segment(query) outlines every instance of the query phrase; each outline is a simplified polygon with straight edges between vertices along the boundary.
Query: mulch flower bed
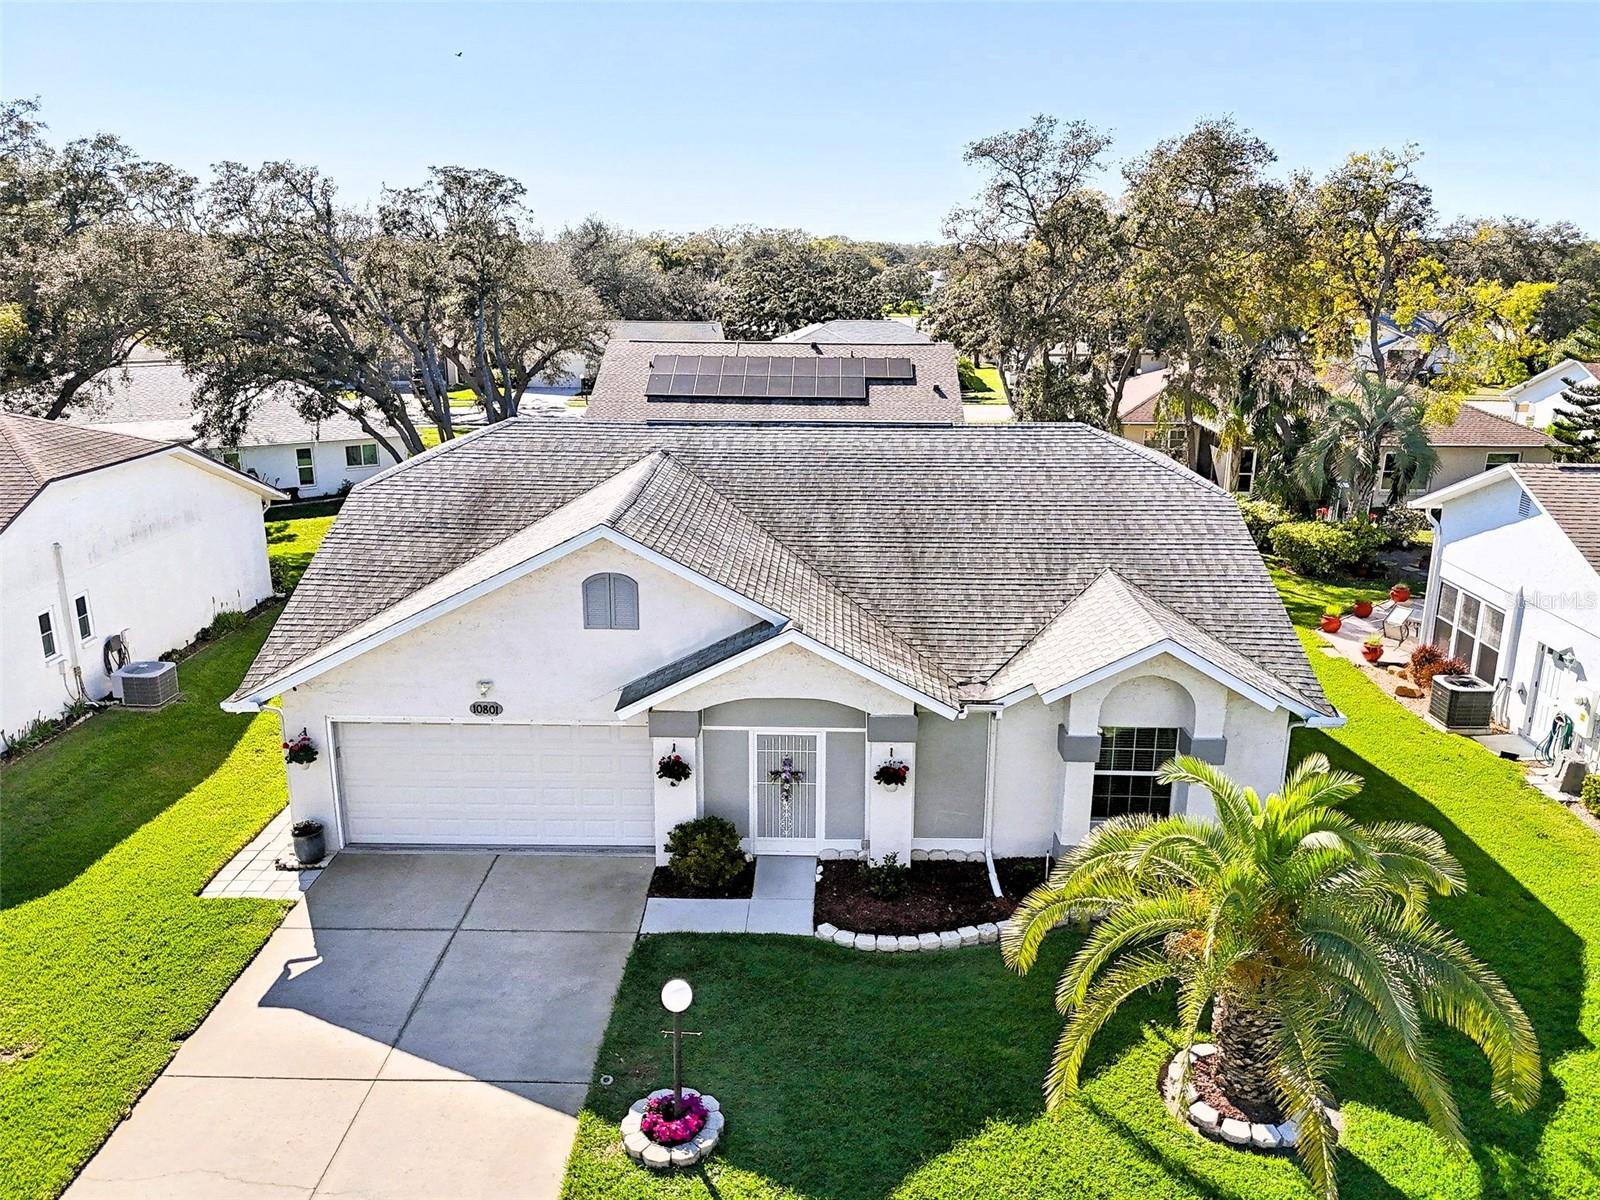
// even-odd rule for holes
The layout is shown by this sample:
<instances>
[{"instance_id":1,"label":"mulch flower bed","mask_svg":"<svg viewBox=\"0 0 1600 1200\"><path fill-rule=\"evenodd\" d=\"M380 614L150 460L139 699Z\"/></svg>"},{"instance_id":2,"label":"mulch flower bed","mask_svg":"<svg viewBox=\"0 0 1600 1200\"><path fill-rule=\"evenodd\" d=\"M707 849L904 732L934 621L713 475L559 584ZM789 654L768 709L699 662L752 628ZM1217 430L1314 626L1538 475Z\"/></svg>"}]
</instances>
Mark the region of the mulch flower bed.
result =
<instances>
[{"instance_id":1,"label":"mulch flower bed","mask_svg":"<svg viewBox=\"0 0 1600 1200\"><path fill-rule=\"evenodd\" d=\"M755 862L750 862L730 884L719 890L696 889L685 884L666 865L655 868L648 893L649 897L695 899L748 899L752 895L755 872Z\"/></svg>"},{"instance_id":2,"label":"mulch flower bed","mask_svg":"<svg viewBox=\"0 0 1600 1200\"><path fill-rule=\"evenodd\" d=\"M1216 1077L1218 1055L1210 1055L1193 1061L1190 1071L1190 1082L1197 1092L1199 1099L1213 1106L1221 1117L1238 1119L1246 1122L1276 1124L1283 1120L1283 1116L1275 1107L1250 1105L1243 1106L1228 1097L1221 1089Z\"/></svg>"},{"instance_id":3,"label":"mulch flower bed","mask_svg":"<svg viewBox=\"0 0 1600 1200\"><path fill-rule=\"evenodd\" d=\"M1044 879L1044 861L1040 858L996 859L996 870L1005 896L994 897L983 862L912 861L904 892L893 898L881 899L868 892L861 862L845 860L824 862L815 897L814 924L830 924L859 933L911 935L1005 920L1025 894Z\"/></svg>"}]
</instances>

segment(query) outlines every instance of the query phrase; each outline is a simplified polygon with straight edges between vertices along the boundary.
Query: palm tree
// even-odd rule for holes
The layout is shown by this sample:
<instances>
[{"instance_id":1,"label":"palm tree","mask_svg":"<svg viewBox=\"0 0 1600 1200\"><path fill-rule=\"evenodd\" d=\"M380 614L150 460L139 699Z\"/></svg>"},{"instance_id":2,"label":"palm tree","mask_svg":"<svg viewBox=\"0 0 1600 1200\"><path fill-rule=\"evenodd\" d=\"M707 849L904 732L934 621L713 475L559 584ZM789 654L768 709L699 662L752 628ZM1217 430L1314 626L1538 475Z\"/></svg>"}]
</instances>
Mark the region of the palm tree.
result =
<instances>
[{"instance_id":1,"label":"palm tree","mask_svg":"<svg viewBox=\"0 0 1600 1200\"><path fill-rule=\"evenodd\" d=\"M1308 499L1322 501L1331 481L1342 481L1350 485L1350 497L1358 514L1366 511L1382 473L1386 454L1394 454L1394 471L1389 500L1393 501L1412 479L1426 480L1437 466L1437 455L1430 442L1425 424L1426 404L1421 395L1409 387L1389 384L1368 375L1359 375L1355 392L1331 396L1310 440L1296 459L1295 474Z\"/></svg>"},{"instance_id":2,"label":"palm tree","mask_svg":"<svg viewBox=\"0 0 1600 1200\"><path fill-rule=\"evenodd\" d=\"M1146 988L1175 981L1184 1050L1195 1044L1204 1010L1212 1007L1211 1039L1218 1047L1217 1083L1229 1098L1270 1108L1299 1126L1298 1151L1313 1182L1328 1197L1336 1196L1328 1079L1348 1042L1363 1046L1410 1089L1440 1137L1459 1147L1464 1141L1458 1110L1430 1043L1427 1021L1441 1021L1479 1044L1492 1067L1495 1100L1526 1110L1541 1087L1539 1053L1531 1025L1502 981L1426 913L1429 896L1463 891L1465 876L1435 831L1395 821L1363 826L1338 807L1360 790L1361 780L1312 754L1299 763L1280 792L1264 799L1193 756L1174 759L1162 770L1162 781L1207 789L1215 799L1217 818L1131 816L1108 821L1060 860L1048 879L1019 905L1001 939L1006 963L1026 974L1047 934L1065 919L1099 918L1059 980L1056 1005L1066 1019L1044 1087L1051 1108L1075 1092L1089 1043L1124 1001Z\"/></svg>"}]
</instances>

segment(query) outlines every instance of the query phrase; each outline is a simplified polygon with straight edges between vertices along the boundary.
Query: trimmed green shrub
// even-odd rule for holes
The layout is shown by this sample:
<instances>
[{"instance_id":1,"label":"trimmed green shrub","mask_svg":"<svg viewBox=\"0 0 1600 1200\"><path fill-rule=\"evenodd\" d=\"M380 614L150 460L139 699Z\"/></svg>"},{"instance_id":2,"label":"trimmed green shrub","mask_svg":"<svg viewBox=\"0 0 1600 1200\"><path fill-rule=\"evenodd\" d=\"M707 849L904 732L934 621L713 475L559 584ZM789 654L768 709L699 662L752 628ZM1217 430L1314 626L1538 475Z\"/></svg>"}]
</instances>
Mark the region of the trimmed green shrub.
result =
<instances>
[{"instance_id":1,"label":"trimmed green shrub","mask_svg":"<svg viewBox=\"0 0 1600 1200\"><path fill-rule=\"evenodd\" d=\"M1238 502L1248 530L1260 550L1266 551L1272 549L1270 538L1272 531L1281 525L1293 522L1296 516L1272 500L1241 498Z\"/></svg>"},{"instance_id":2,"label":"trimmed green shrub","mask_svg":"<svg viewBox=\"0 0 1600 1200\"><path fill-rule=\"evenodd\" d=\"M899 862L897 852L889 852L876 862L869 862L862 868L866 888L871 895L880 900L894 899L904 893L909 881L910 866Z\"/></svg>"},{"instance_id":3,"label":"trimmed green shrub","mask_svg":"<svg viewBox=\"0 0 1600 1200\"><path fill-rule=\"evenodd\" d=\"M668 866L674 876L687 886L708 891L724 888L736 878L745 867L745 860L735 825L726 818L708 815L681 822L671 829L665 844L669 857Z\"/></svg>"},{"instance_id":4,"label":"trimmed green shrub","mask_svg":"<svg viewBox=\"0 0 1600 1200\"><path fill-rule=\"evenodd\" d=\"M1600 817L1600 772L1591 772L1585 776L1581 790L1581 800L1586 809L1595 816Z\"/></svg>"},{"instance_id":5,"label":"trimmed green shrub","mask_svg":"<svg viewBox=\"0 0 1600 1200\"><path fill-rule=\"evenodd\" d=\"M1270 540L1273 552L1298 574L1315 578L1335 578L1349 573L1360 559L1360 545L1355 534L1349 527L1313 521L1299 521L1280 524L1270 531Z\"/></svg>"}]
</instances>

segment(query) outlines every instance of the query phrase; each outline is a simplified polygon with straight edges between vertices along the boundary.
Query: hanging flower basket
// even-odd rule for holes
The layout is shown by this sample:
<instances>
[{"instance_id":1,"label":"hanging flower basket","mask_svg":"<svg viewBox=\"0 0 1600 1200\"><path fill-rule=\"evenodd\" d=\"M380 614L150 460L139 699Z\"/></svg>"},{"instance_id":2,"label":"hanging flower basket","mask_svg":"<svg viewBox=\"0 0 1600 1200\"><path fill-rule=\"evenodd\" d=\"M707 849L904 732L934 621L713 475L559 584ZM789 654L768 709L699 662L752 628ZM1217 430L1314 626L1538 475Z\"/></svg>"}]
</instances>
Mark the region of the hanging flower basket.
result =
<instances>
[{"instance_id":1,"label":"hanging flower basket","mask_svg":"<svg viewBox=\"0 0 1600 1200\"><path fill-rule=\"evenodd\" d=\"M656 775L661 779L667 780L670 786L675 787L691 778L693 770L690 764L674 750L658 760Z\"/></svg>"},{"instance_id":2,"label":"hanging flower basket","mask_svg":"<svg viewBox=\"0 0 1600 1200\"><path fill-rule=\"evenodd\" d=\"M309 736L307 729L303 728L297 736L290 740L282 743L286 763L307 766L315 762L319 756L319 752Z\"/></svg>"},{"instance_id":3,"label":"hanging flower basket","mask_svg":"<svg viewBox=\"0 0 1600 1200\"><path fill-rule=\"evenodd\" d=\"M890 758L878 766L873 777L875 782L888 788L897 788L907 783L909 777L910 765L902 760Z\"/></svg>"}]
</instances>

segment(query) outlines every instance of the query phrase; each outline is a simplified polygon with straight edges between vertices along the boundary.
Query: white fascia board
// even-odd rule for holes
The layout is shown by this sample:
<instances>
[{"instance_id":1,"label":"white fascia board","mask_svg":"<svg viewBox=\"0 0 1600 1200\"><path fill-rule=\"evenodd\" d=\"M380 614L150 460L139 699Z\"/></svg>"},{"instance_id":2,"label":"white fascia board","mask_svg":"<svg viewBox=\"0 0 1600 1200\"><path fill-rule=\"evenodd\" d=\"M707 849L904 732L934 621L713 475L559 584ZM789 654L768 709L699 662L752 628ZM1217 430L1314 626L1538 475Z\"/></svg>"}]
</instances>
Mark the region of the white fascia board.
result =
<instances>
[{"instance_id":1,"label":"white fascia board","mask_svg":"<svg viewBox=\"0 0 1600 1200\"><path fill-rule=\"evenodd\" d=\"M252 477L185 446L174 444L168 453L181 461L255 492L264 498L279 502L288 501L287 494Z\"/></svg>"},{"instance_id":2,"label":"white fascia board","mask_svg":"<svg viewBox=\"0 0 1600 1200\"><path fill-rule=\"evenodd\" d=\"M1515 478L1515 464L1503 464L1417 498L1408 502L1408 507L1421 510L1434 507L1510 477Z\"/></svg>"},{"instance_id":3,"label":"white fascia board","mask_svg":"<svg viewBox=\"0 0 1600 1200\"><path fill-rule=\"evenodd\" d=\"M787 619L780 613L759 604L604 525L599 525L451 594L412 614L343 642L337 638L310 659L272 677L236 703L259 702L305 682L568 555L598 541L607 541L639 556L769 622L782 625ZM227 711L255 711L240 707Z\"/></svg>"},{"instance_id":4,"label":"white fascia board","mask_svg":"<svg viewBox=\"0 0 1600 1200\"><path fill-rule=\"evenodd\" d=\"M1049 704L1163 654L1168 654L1268 711L1282 708L1306 719L1321 715L1309 706L1263 691L1170 639L1163 639L1040 694L1044 702Z\"/></svg>"},{"instance_id":5,"label":"white fascia board","mask_svg":"<svg viewBox=\"0 0 1600 1200\"><path fill-rule=\"evenodd\" d=\"M763 642L663 688L616 712L618 720L626 720L685 692L737 669L778 649L792 645L802 648L825 660L952 720L959 710L941 702L821 643L800 631L790 628Z\"/></svg>"}]
</instances>

